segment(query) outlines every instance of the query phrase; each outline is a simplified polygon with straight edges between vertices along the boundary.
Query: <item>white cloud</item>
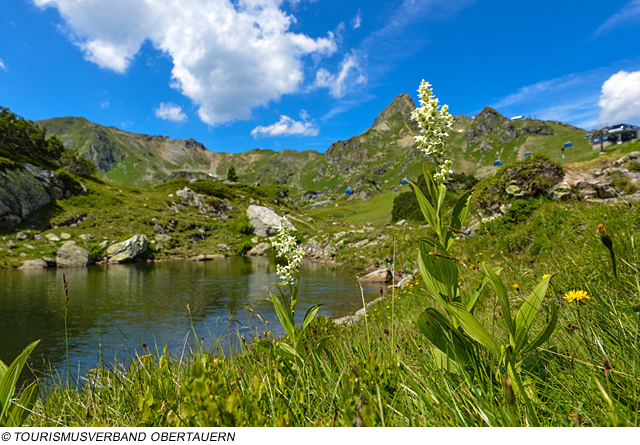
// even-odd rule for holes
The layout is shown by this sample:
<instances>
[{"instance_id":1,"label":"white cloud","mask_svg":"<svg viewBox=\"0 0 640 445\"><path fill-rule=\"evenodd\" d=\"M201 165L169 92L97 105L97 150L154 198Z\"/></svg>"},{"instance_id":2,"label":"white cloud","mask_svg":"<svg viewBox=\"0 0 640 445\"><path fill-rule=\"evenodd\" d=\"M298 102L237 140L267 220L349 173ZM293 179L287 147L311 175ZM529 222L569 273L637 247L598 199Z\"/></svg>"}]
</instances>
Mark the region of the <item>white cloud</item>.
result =
<instances>
[{"instance_id":1,"label":"white cloud","mask_svg":"<svg viewBox=\"0 0 640 445\"><path fill-rule=\"evenodd\" d=\"M361 11L359 8L357 14L351 21L351 25L353 29L359 29L362 23L362 18Z\"/></svg>"},{"instance_id":2,"label":"white cloud","mask_svg":"<svg viewBox=\"0 0 640 445\"><path fill-rule=\"evenodd\" d=\"M601 25L597 29L594 34L595 38L615 28L622 26L628 26L640 23L640 0L633 0L628 3L619 11L611 16Z\"/></svg>"},{"instance_id":3,"label":"white cloud","mask_svg":"<svg viewBox=\"0 0 640 445\"><path fill-rule=\"evenodd\" d=\"M100 108L103 109L104 109L108 108L109 104L109 102L107 101L100 103Z\"/></svg>"},{"instance_id":4,"label":"white cloud","mask_svg":"<svg viewBox=\"0 0 640 445\"><path fill-rule=\"evenodd\" d=\"M607 79L602 85L600 99L598 103L602 110L600 116L600 122L610 124L625 123L636 124L640 124L640 71L631 72L619 71Z\"/></svg>"},{"instance_id":5,"label":"white cloud","mask_svg":"<svg viewBox=\"0 0 640 445\"><path fill-rule=\"evenodd\" d=\"M611 67L606 67L579 73L575 73L525 86L513 93L494 102L491 106L506 116L517 115L534 116L540 119L562 121L583 128L591 128L599 123L600 108L598 104L598 98L603 81L612 73Z\"/></svg>"},{"instance_id":6,"label":"white cloud","mask_svg":"<svg viewBox=\"0 0 640 445\"><path fill-rule=\"evenodd\" d=\"M7 71L7 68L5 63L1 58L0 60L0 70Z\"/></svg>"},{"instance_id":7,"label":"white cloud","mask_svg":"<svg viewBox=\"0 0 640 445\"><path fill-rule=\"evenodd\" d=\"M76 0L33 0L40 8L53 7L60 12L76 45L84 51L85 58L104 68L120 73L124 73L146 40L173 60L172 85L198 105L198 116L207 124L214 125L238 119L249 119L253 108L265 105L283 95L300 91L304 82L306 56L314 58L333 54L338 49L332 33L328 33L326 37L314 38L289 30L296 19L281 8L281 0L184 0L171 2L152 0L95 0L83 2Z\"/></svg>"},{"instance_id":8,"label":"white cloud","mask_svg":"<svg viewBox=\"0 0 640 445\"><path fill-rule=\"evenodd\" d=\"M176 105L172 103L161 103L155 110L155 116L158 118L178 123L182 123L187 121L188 119L186 115L182 110L181 106Z\"/></svg>"},{"instance_id":9,"label":"white cloud","mask_svg":"<svg viewBox=\"0 0 640 445\"><path fill-rule=\"evenodd\" d=\"M290 136L290 135L313 136L317 136L319 132L318 128L311 122L306 122L296 121L285 115L281 115L280 120L276 123L269 126L258 126L251 131L251 135L256 139L260 137ZM304 111L300 114L306 114Z\"/></svg>"},{"instance_id":10,"label":"white cloud","mask_svg":"<svg viewBox=\"0 0 640 445\"><path fill-rule=\"evenodd\" d=\"M357 56L353 52L345 56L340 65L339 73L335 74L331 74L328 70L321 68L316 74L314 86L318 88L328 88L332 96L336 98L342 98L351 89L358 85L362 85L367 83L367 79L364 70L361 66Z\"/></svg>"}]
</instances>

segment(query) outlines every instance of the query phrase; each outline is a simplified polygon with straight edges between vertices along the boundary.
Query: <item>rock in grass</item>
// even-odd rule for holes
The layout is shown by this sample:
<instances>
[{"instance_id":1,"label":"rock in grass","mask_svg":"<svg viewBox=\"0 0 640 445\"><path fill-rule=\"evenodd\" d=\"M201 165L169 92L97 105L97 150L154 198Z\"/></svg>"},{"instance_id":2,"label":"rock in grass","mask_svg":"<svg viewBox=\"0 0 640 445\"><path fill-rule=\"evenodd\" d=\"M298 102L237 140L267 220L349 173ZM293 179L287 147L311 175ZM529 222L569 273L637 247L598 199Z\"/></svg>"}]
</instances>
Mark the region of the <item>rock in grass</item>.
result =
<instances>
[{"instance_id":1,"label":"rock in grass","mask_svg":"<svg viewBox=\"0 0 640 445\"><path fill-rule=\"evenodd\" d=\"M266 207L255 205L250 205L247 210L247 216L252 227L252 232L259 237L271 236L275 235L280 227L280 217L272 210ZM288 220L287 229L291 231L296 231L296 229Z\"/></svg>"},{"instance_id":2,"label":"rock in grass","mask_svg":"<svg viewBox=\"0 0 640 445\"><path fill-rule=\"evenodd\" d=\"M91 263L91 256L88 251L72 242L67 242L58 249L56 256L56 265L61 268L74 267L85 267Z\"/></svg>"},{"instance_id":3,"label":"rock in grass","mask_svg":"<svg viewBox=\"0 0 640 445\"><path fill-rule=\"evenodd\" d=\"M248 256L263 256L265 255L267 250L271 247L271 244L267 243L260 243L250 249L246 254Z\"/></svg>"},{"instance_id":4,"label":"rock in grass","mask_svg":"<svg viewBox=\"0 0 640 445\"><path fill-rule=\"evenodd\" d=\"M383 268L372 272L362 277L357 278L361 282L384 283L391 282L393 277L391 271L387 268Z\"/></svg>"},{"instance_id":5,"label":"rock in grass","mask_svg":"<svg viewBox=\"0 0 640 445\"><path fill-rule=\"evenodd\" d=\"M147 237L141 234L137 234L123 242L114 244L108 247L107 252L107 257L109 262L124 262L133 261L136 259L147 250L149 243Z\"/></svg>"},{"instance_id":6,"label":"rock in grass","mask_svg":"<svg viewBox=\"0 0 640 445\"><path fill-rule=\"evenodd\" d=\"M41 269L46 268L48 267L48 263L43 259L35 259L33 260L29 260L25 261L21 267L18 268L22 270L31 269Z\"/></svg>"}]
</instances>

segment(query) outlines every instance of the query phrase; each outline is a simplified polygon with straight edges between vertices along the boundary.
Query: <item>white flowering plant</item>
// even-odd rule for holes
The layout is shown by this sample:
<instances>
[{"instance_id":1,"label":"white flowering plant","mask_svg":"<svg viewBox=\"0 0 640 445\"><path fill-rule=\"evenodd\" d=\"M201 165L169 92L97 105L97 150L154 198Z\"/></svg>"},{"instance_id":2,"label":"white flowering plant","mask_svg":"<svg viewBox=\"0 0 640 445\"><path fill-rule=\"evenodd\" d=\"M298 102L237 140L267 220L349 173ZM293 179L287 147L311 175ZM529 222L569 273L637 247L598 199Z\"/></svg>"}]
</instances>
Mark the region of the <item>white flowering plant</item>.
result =
<instances>
[{"instance_id":1,"label":"white flowering plant","mask_svg":"<svg viewBox=\"0 0 640 445\"><path fill-rule=\"evenodd\" d=\"M436 182L440 184L445 184L450 178L451 172L451 161L446 158L446 141L453 124L453 117L448 111L448 106L446 104L439 108L439 101L434 95L428 82L422 80L418 90L420 101L420 107L415 109L410 116L417 124L420 129L421 135L414 138L419 148L439 166L433 177Z\"/></svg>"},{"instance_id":2,"label":"white flowering plant","mask_svg":"<svg viewBox=\"0 0 640 445\"><path fill-rule=\"evenodd\" d=\"M479 346L489 351L506 370L506 374L514 384L514 390L524 399L532 426L540 424L525 392L521 376L522 356L533 352L547 340L555 328L557 317L556 306L551 303L551 315L546 326L533 338L528 335L547 291L550 277L543 278L513 317L506 288L499 277L500 270L484 265L485 277L478 287L468 295L464 295L459 284L458 262L452 250L453 242L462 231L463 222L467 213L472 191L467 192L460 197L449 218L445 218L444 203L447 190L446 183L449 179L451 162L445 158L446 141L453 124L453 118L445 105L438 109L438 101L433 94L428 83L423 80L419 88L420 106L411 115L421 129L421 135L416 137L416 142L421 150L439 165L439 169L433 176L427 167L423 168L426 185L426 193L412 183L421 211L436 237L423 237L419 239L418 264L428 293L442 310L429 307L418 317L417 326L432 344L432 351L436 364L449 371L461 374L466 379L471 381L478 377L480 368L487 368L478 354ZM491 334L473 314L480 296L489 283L496 291L509 337L509 342L505 344Z\"/></svg>"},{"instance_id":3,"label":"white flowering plant","mask_svg":"<svg viewBox=\"0 0 640 445\"><path fill-rule=\"evenodd\" d=\"M307 310L304 317L301 330L296 333L295 318L295 311L298 299L298 287L300 276L300 268L303 257L303 250L297 243L296 238L290 234L288 229L289 223L284 215L280 222L280 227L276 239L273 244L277 251L277 256L286 260L286 264L275 266L282 283L275 283L280 294L280 298L270 291L270 295L277 315L284 329L294 344L293 348L284 343L278 344L280 352L291 358L299 358L299 338L314 318L322 304L315 304Z\"/></svg>"}]
</instances>

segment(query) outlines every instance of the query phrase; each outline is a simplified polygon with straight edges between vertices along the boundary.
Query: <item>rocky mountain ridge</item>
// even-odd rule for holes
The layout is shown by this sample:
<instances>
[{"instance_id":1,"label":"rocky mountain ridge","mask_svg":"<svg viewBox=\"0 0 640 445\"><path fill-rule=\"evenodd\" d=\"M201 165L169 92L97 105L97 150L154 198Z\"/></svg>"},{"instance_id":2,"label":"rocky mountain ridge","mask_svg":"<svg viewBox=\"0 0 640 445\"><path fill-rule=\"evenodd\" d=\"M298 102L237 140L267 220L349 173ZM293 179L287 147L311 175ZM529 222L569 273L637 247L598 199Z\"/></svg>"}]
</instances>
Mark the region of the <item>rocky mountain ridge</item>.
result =
<instances>
[{"instance_id":1,"label":"rocky mountain ridge","mask_svg":"<svg viewBox=\"0 0 640 445\"><path fill-rule=\"evenodd\" d=\"M401 178L418 176L426 159L414 144L414 137L420 133L410 116L416 105L409 95L401 93L373 120L372 126L361 133L346 140L333 142L325 152L285 150L279 151L256 149L240 153L214 152L193 139L182 140L131 133L112 127L104 127L82 118L56 118L37 122L49 133L60 137L66 148L74 148L95 163L105 178L127 185L142 186L158 184L174 177L193 178L214 177L225 178L229 167L234 166L243 183L267 185L278 184L288 186L293 197L312 200L318 196L343 194L347 186L355 191L348 199L366 199L376 192L398 190ZM492 164L497 160L508 162L522 159L527 152L560 155L559 147L568 139L574 141L574 147L567 160L590 156L593 150L584 138L586 131L562 123L532 119L510 120L490 107L486 107L473 118L457 115L449 146L454 169L486 177L497 170Z\"/></svg>"}]
</instances>

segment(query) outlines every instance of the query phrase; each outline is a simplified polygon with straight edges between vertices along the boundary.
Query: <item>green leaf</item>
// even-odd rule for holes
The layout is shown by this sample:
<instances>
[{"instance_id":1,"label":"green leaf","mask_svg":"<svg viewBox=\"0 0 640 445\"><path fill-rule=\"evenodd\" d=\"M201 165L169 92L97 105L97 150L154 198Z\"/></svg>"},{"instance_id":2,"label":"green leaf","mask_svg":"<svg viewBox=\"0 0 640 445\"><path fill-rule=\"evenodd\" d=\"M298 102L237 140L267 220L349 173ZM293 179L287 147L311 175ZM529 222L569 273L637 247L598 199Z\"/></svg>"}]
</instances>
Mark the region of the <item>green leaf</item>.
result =
<instances>
[{"instance_id":1,"label":"green leaf","mask_svg":"<svg viewBox=\"0 0 640 445\"><path fill-rule=\"evenodd\" d=\"M418 262L421 274L424 280L425 285L430 294L442 305L445 306L449 300L449 296L450 289L441 282L433 277L427 265L432 257L426 253L426 250L421 246L419 250L418 258Z\"/></svg>"},{"instance_id":2,"label":"green leaf","mask_svg":"<svg viewBox=\"0 0 640 445\"><path fill-rule=\"evenodd\" d=\"M427 199L417 185L410 181L409 180L409 184L411 184L414 189L418 203L425 218L428 223L431 227L436 233L440 238L440 229L438 225L438 222L435 209L431 203Z\"/></svg>"},{"instance_id":3,"label":"green leaf","mask_svg":"<svg viewBox=\"0 0 640 445\"><path fill-rule=\"evenodd\" d=\"M328 341L331 337L330 336L326 336L320 339L319 339L314 348L314 352L316 355L320 355L324 350Z\"/></svg>"},{"instance_id":4,"label":"green leaf","mask_svg":"<svg viewBox=\"0 0 640 445\"><path fill-rule=\"evenodd\" d=\"M294 361L295 358L302 359L296 350L290 345L286 343L278 343L276 347L281 356L289 361Z\"/></svg>"},{"instance_id":5,"label":"green leaf","mask_svg":"<svg viewBox=\"0 0 640 445\"><path fill-rule=\"evenodd\" d=\"M447 251L444 246L440 243L440 241L434 238L428 237L420 237L419 236L418 241L426 244L430 247L435 251L438 252L443 253L447 252Z\"/></svg>"},{"instance_id":6,"label":"green leaf","mask_svg":"<svg viewBox=\"0 0 640 445\"><path fill-rule=\"evenodd\" d=\"M447 187L443 184L438 185L438 197L436 209L436 215L438 219L439 224L440 223L442 211L442 205L446 196Z\"/></svg>"},{"instance_id":7,"label":"green leaf","mask_svg":"<svg viewBox=\"0 0 640 445\"><path fill-rule=\"evenodd\" d=\"M498 297L499 302L507 328L511 337L515 339L515 325L511 315L508 297L507 290L495 270L483 263L483 265L486 275L489 279Z\"/></svg>"},{"instance_id":8,"label":"green leaf","mask_svg":"<svg viewBox=\"0 0 640 445\"><path fill-rule=\"evenodd\" d=\"M303 322L302 327L303 331L312 321L315 317L319 309L324 304L316 304L308 309L306 313Z\"/></svg>"},{"instance_id":9,"label":"green leaf","mask_svg":"<svg viewBox=\"0 0 640 445\"><path fill-rule=\"evenodd\" d=\"M470 312L465 309L458 303L452 303L448 308L457 318L462 329L472 338L489 350L494 356L499 357L501 354L501 346Z\"/></svg>"},{"instance_id":10,"label":"green leaf","mask_svg":"<svg viewBox=\"0 0 640 445\"><path fill-rule=\"evenodd\" d=\"M478 300L489 281L487 277L485 276L482 281L469 300L466 304L466 310L472 313Z\"/></svg>"},{"instance_id":11,"label":"green leaf","mask_svg":"<svg viewBox=\"0 0 640 445\"><path fill-rule=\"evenodd\" d=\"M24 389L17 403L9 411L9 419L6 426L21 427L28 416L29 416L30 412L35 404L38 394L38 383L33 382Z\"/></svg>"},{"instance_id":12,"label":"green leaf","mask_svg":"<svg viewBox=\"0 0 640 445\"><path fill-rule=\"evenodd\" d=\"M461 230L465 218L468 210L470 199L473 191L468 191L460 197L453 211L451 219L450 227L457 230Z\"/></svg>"},{"instance_id":13,"label":"green leaf","mask_svg":"<svg viewBox=\"0 0 640 445\"><path fill-rule=\"evenodd\" d=\"M431 255L426 249L424 244L420 244L420 255L423 259L423 261L427 270L433 278L444 285L449 291L457 284L458 276L458 270L454 260L435 255Z\"/></svg>"},{"instance_id":14,"label":"green leaf","mask_svg":"<svg viewBox=\"0 0 640 445\"><path fill-rule=\"evenodd\" d=\"M546 278L542 279L522 305L516 315L515 320L515 328L516 332L515 337L516 349L515 354L525 343L527 334L541 305L547 290L551 276Z\"/></svg>"},{"instance_id":15,"label":"green leaf","mask_svg":"<svg viewBox=\"0 0 640 445\"><path fill-rule=\"evenodd\" d=\"M289 336L293 338L295 322L293 318L293 314L291 312L288 308L284 308L281 302L274 294L270 292L275 311L282 325Z\"/></svg>"},{"instance_id":16,"label":"green leaf","mask_svg":"<svg viewBox=\"0 0 640 445\"><path fill-rule=\"evenodd\" d=\"M418 318L417 325L420 330L431 343L450 358L454 359L463 367L469 365L472 346L467 339L458 332L451 324L447 318L434 308L427 308Z\"/></svg>"},{"instance_id":17,"label":"green leaf","mask_svg":"<svg viewBox=\"0 0 640 445\"><path fill-rule=\"evenodd\" d=\"M295 313L296 305L297 307L298 292L299 276L298 276L295 281L291 289L291 309L292 313Z\"/></svg>"},{"instance_id":18,"label":"green leaf","mask_svg":"<svg viewBox=\"0 0 640 445\"><path fill-rule=\"evenodd\" d=\"M426 165L423 165L423 174L427 188L427 191L429 195L429 199L431 202L435 202L437 194L436 184L430 171Z\"/></svg>"},{"instance_id":19,"label":"green leaf","mask_svg":"<svg viewBox=\"0 0 640 445\"><path fill-rule=\"evenodd\" d=\"M0 426L5 426L6 416L9 411L9 406L14 395L17 381L24 366L30 354L40 341L41 340L36 340L25 348L22 353L18 356L6 370L0 382Z\"/></svg>"},{"instance_id":20,"label":"green leaf","mask_svg":"<svg viewBox=\"0 0 640 445\"><path fill-rule=\"evenodd\" d=\"M529 352L533 351L545 342L546 342L553 332L557 324L557 308L555 302L551 301L550 307L551 309L551 318L549 322L543 330L523 349L522 353L525 354Z\"/></svg>"}]
</instances>

